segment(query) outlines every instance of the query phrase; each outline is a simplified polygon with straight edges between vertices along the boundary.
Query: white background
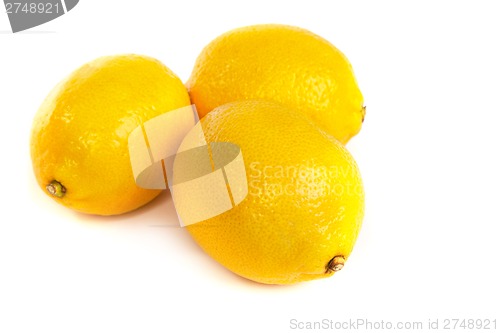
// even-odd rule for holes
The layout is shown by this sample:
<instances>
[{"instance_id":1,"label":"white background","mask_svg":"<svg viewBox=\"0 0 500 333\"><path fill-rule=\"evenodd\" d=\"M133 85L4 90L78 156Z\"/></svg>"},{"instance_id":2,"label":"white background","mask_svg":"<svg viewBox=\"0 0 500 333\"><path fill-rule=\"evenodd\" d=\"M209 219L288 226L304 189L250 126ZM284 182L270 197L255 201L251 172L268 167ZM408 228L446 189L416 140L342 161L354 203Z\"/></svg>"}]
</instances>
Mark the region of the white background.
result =
<instances>
[{"instance_id":1,"label":"white background","mask_svg":"<svg viewBox=\"0 0 500 333\"><path fill-rule=\"evenodd\" d=\"M464 318L500 320L499 285L500 163L499 156L500 33L499 6L493 1L248 1L114 1L82 0L72 11L58 19L22 33L12 34L5 12L0 13L0 95L1 129L0 202L2 213L0 225L0 332L185 332L189 331L250 332L290 332L292 318L302 322L323 320L422 321L425 328L429 319ZM354 67L368 109L362 132L348 144L362 171L367 194L365 223L354 251L343 271L331 278L287 287L260 285L234 276L202 252L182 228L175 228L175 214L165 195L143 209L120 217L102 218L77 214L53 202L36 186L29 157L29 134L33 116L47 93L59 80L84 63L99 56L120 53L137 53L157 57L186 81L198 52L212 39L231 28L258 23L284 23L304 27L330 40L348 56Z\"/></svg>"}]
</instances>

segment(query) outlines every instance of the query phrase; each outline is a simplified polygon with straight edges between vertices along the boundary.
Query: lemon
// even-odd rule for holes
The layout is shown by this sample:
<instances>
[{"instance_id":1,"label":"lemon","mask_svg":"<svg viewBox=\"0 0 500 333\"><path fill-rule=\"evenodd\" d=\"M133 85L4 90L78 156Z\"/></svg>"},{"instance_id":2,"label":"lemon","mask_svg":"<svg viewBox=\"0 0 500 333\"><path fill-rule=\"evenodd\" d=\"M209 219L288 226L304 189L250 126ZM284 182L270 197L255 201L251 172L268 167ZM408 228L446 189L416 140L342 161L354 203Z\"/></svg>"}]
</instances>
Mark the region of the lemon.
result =
<instances>
[{"instance_id":1,"label":"lemon","mask_svg":"<svg viewBox=\"0 0 500 333\"><path fill-rule=\"evenodd\" d=\"M161 191L140 189L136 184L132 172L127 143L129 133L144 122L158 115L190 104L188 93L180 79L169 69L157 60L146 56L127 54L99 58L84 65L72 73L55 87L38 110L32 126L31 141L31 154L33 169L38 183L43 190L59 203L80 212L102 215L112 215L124 213L135 209L147 203L158 195Z\"/></svg>"},{"instance_id":2,"label":"lemon","mask_svg":"<svg viewBox=\"0 0 500 333\"><path fill-rule=\"evenodd\" d=\"M329 134L321 130L303 114L275 102L250 100L230 103L216 108L201 120L207 142L230 142L240 147L244 162L249 193L242 202L230 210L209 219L185 227L203 250L224 266L235 273L248 279L267 284L288 284L331 276L336 271L340 270L351 253L360 229L364 212L364 192L359 170L352 156L341 143ZM225 152L212 151L219 156ZM225 145L214 145L214 150Z\"/></svg>"},{"instance_id":3,"label":"lemon","mask_svg":"<svg viewBox=\"0 0 500 333\"><path fill-rule=\"evenodd\" d=\"M276 24L250 26L232 30L218 37L206 46L197 59L192 74L186 84L192 101L196 106L201 118L213 109L228 102L251 99L264 99L276 101L303 112L319 126L345 144L360 131L365 114L364 102L350 63L344 54L328 41L309 31L297 27Z\"/></svg>"}]
</instances>

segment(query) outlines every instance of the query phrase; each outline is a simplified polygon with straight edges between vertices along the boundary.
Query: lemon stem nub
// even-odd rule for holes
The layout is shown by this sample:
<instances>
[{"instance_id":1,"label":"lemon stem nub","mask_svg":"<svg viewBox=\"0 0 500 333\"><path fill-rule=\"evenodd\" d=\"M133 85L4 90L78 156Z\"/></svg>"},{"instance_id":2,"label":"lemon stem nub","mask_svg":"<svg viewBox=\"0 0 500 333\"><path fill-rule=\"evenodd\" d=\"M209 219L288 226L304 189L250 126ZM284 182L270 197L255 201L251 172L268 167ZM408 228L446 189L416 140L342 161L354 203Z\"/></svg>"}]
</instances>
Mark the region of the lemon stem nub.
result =
<instances>
[{"instance_id":1,"label":"lemon stem nub","mask_svg":"<svg viewBox=\"0 0 500 333\"><path fill-rule=\"evenodd\" d=\"M338 256L336 256L329 261L326 267L326 273L336 272L341 270L344 266L345 262L345 257L340 255Z\"/></svg>"},{"instance_id":2,"label":"lemon stem nub","mask_svg":"<svg viewBox=\"0 0 500 333\"><path fill-rule=\"evenodd\" d=\"M61 198L65 195L66 191L66 189L62 184L55 180L54 179L51 183L46 186L47 191L53 196L60 198Z\"/></svg>"},{"instance_id":3,"label":"lemon stem nub","mask_svg":"<svg viewBox=\"0 0 500 333\"><path fill-rule=\"evenodd\" d=\"M361 111L362 117L362 123L364 122L366 114L366 106L363 106Z\"/></svg>"}]
</instances>

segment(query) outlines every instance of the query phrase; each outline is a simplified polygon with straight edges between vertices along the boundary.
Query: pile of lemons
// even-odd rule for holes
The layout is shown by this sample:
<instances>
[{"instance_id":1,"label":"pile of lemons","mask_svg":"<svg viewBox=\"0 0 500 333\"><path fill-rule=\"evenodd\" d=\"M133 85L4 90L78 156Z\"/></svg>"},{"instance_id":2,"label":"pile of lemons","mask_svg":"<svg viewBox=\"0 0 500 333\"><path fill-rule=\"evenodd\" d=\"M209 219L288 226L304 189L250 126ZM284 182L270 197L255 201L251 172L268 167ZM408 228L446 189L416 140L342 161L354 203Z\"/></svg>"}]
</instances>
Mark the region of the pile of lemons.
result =
<instances>
[{"instance_id":1,"label":"pile of lemons","mask_svg":"<svg viewBox=\"0 0 500 333\"><path fill-rule=\"evenodd\" d=\"M301 28L282 25L257 25L232 30L218 37L203 49L186 84L158 60L145 56L131 54L102 57L83 65L58 84L43 102L34 119L31 136L31 155L34 172L40 187L57 202L79 212L102 215L118 215L137 209L154 199L161 191L144 189L137 186L132 172L128 147L128 136L137 127L156 116L192 104L196 106L207 142L230 142L239 146L243 155L249 189L248 196L231 210L185 228L208 254L234 273L255 281L268 284L288 284L330 276L343 267L352 250L361 226L364 212L364 193L358 167L345 145L360 129L365 116L364 102L348 59L333 45L318 35Z\"/></svg>"}]
</instances>

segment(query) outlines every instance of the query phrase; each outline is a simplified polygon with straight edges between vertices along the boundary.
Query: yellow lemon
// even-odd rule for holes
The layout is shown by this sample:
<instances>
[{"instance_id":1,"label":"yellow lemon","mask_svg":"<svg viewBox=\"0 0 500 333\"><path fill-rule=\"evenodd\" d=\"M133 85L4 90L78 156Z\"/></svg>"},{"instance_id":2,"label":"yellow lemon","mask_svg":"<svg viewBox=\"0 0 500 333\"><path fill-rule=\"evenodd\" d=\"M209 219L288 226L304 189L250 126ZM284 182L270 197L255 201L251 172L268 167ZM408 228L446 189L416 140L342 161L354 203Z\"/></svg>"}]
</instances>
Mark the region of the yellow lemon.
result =
<instances>
[{"instance_id":1,"label":"yellow lemon","mask_svg":"<svg viewBox=\"0 0 500 333\"><path fill-rule=\"evenodd\" d=\"M276 101L303 112L319 126L334 136L344 144L359 132L365 115L363 97L357 84L352 67L346 56L333 45L321 37L301 28L283 25L255 25L232 30L218 37L206 46L197 59L191 76L186 84L192 101L196 106L201 118L213 109L228 102L251 99L264 99Z\"/></svg>"},{"instance_id":2,"label":"yellow lemon","mask_svg":"<svg viewBox=\"0 0 500 333\"><path fill-rule=\"evenodd\" d=\"M79 68L56 86L42 104L34 119L31 136L31 155L34 172L38 183L44 191L59 203L78 211L92 214L105 215L121 214L135 209L147 203L158 195L161 191L140 189L136 184L132 172L128 148L128 134L149 119L161 114L190 104L188 93L180 79L169 69L157 60L149 57L132 54L103 57L92 61Z\"/></svg>"},{"instance_id":3,"label":"yellow lemon","mask_svg":"<svg viewBox=\"0 0 500 333\"><path fill-rule=\"evenodd\" d=\"M351 154L332 136L321 130L301 113L274 102L250 100L226 104L215 109L202 119L202 127L208 143L229 142L239 146L243 157L249 192L242 202L230 210L209 219L186 226L195 241L211 256L228 269L248 279L267 284L288 284L327 277L342 268L352 250L360 229L364 212L364 193L359 170ZM224 145L213 145L213 149L224 149ZM223 155L222 151L212 151L214 155Z\"/></svg>"}]
</instances>

